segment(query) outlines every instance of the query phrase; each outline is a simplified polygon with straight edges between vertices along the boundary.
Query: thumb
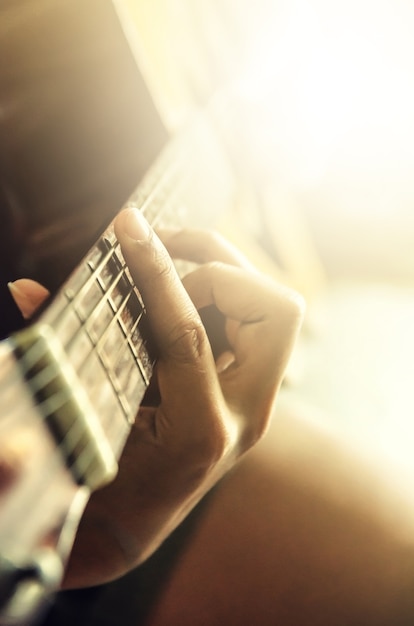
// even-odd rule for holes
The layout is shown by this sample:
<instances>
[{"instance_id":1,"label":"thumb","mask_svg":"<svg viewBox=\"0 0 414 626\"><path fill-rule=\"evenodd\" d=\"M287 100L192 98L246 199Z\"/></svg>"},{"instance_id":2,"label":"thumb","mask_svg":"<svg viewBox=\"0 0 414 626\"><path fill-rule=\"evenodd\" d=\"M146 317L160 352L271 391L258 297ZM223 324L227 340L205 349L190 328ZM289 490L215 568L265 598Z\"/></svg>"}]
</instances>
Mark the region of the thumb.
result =
<instances>
[{"instance_id":1,"label":"thumb","mask_svg":"<svg viewBox=\"0 0 414 626\"><path fill-rule=\"evenodd\" d=\"M29 319L41 305L49 296L50 294L48 290L40 284L30 279L20 279L8 283L8 287L15 302L25 319Z\"/></svg>"}]
</instances>

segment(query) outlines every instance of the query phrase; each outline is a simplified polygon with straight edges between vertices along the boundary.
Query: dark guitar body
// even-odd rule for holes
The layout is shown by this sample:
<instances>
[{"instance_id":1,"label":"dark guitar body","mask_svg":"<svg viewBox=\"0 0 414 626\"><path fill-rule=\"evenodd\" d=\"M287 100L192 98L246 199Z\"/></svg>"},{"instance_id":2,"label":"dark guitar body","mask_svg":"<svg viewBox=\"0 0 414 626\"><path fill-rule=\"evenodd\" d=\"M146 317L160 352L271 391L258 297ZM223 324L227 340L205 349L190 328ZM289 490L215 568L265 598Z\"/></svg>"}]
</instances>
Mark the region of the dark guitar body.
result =
<instances>
[{"instance_id":1,"label":"dark guitar body","mask_svg":"<svg viewBox=\"0 0 414 626\"><path fill-rule=\"evenodd\" d=\"M121 207L167 139L167 133L150 96L127 41L112 2L107 0L3 0L0 5L0 255L0 332L3 337L23 323L7 293L6 282L21 277L31 277L45 284L52 292L56 290Z\"/></svg>"}]
</instances>

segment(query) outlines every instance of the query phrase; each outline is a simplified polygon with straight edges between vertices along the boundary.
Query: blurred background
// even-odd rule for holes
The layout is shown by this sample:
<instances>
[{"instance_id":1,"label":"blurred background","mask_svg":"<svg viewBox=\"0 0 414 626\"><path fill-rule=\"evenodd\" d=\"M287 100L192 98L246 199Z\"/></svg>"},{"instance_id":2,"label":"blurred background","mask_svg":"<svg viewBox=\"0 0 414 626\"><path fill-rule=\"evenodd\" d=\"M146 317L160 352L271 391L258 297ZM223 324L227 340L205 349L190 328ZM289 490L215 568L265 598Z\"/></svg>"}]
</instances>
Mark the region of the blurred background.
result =
<instances>
[{"instance_id":1,"label":"blurred background","mask_svg":"<svg viewBox=\"0 0 414 626\"><path fill-rule=\"evenodd\" d=\"M293 400L315 408L318 418L332 420L365 445L413 471L414 403L412 398L414 285L414 120L414 6L411 0L351 0L332 2L325 0L193 0L140 2L136 0L119 0L119 12L164 121L172 132L179 130L193 110L224 98L231 102L229 117L223 118L240 174L240 200L217 226L248 252L261 267L302 290L308 301L308 316L299 350L294 359L285 393Z\"/></svg>"}]
</instances>

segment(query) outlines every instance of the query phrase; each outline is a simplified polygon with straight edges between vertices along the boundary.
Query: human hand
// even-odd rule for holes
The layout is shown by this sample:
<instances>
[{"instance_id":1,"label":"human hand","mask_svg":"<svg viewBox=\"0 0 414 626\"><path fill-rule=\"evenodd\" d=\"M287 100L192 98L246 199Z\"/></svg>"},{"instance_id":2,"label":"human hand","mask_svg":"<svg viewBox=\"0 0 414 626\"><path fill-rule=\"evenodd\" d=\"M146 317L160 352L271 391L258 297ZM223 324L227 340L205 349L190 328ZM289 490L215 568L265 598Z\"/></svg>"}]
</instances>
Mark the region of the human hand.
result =
<instances>
[{"instance_id":1,"label":"human hand","mask_svg":"<svg viewBox=\"0 0 414 626\"><path fill-rule=\"evenodd\" d=\"M28 320L49 296L49 291L39 283L30 279L22 278L8 284L9 289L24 318Z\"/></svg>"},{"instance_id":2,"label":"human hand","mask_svg":"<svg viewBox=\"0 0 414 626\"><path fill-rule=\"evenodd\" d=\"M121 575L147 558L172 531L210 488L266 430L274 402L301 320L302 307L300 296L256 273L237 252L222 240L207 233L190 231L173 234L165 232L167 247L172 255L203 263L181 282L164 247L138 212L128 209L116 218L115 229L131 273L141 293L159 352L156 374L159 397L158 405L141 407L122 456L118 476L112 484L93 494L82 519L66 577L66 586L81 586L103 582ZM215 362L208 338L197 309L213 305L223 315L226 344Z\"/></svg>"}]
</instances>

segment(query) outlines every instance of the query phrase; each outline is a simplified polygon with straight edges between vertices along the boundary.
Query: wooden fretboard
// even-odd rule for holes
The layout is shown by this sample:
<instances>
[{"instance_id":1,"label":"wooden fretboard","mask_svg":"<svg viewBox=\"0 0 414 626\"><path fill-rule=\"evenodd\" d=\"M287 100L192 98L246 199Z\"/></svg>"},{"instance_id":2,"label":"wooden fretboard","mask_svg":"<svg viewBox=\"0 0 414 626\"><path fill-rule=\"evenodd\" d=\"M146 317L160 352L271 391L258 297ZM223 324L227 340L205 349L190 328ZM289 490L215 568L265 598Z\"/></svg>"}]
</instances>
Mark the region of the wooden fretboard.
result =
<instances>
[{"instance_id":1,"label":"wooden fretboard","mask_svg":"<svg viewBox=\"0 0 414 626\"><path fill-rule=\"evenodd\" d=\"M150 381L156 353L149 336L144 306L126 265L112 227L108 227L33 326L50 329L63 349L58 359L53 354L53 348L45 348L50 354L44 360L67 360L75 374L83 396L87 395L88 400L86 413L93 411L108 442L115 459L119 458L140 404ZM228 208L233 196L233 179L231 169L211 121L205 116L200 116L178 137L171 142L157 160L137 189L128 204L141 210L152 225L200 225L211 224L214 217ZM66 416L57 424L48 416L53 434L66 443L66 430L74 428L81 419L88 434L81 435L87 440L93 437L93 420L86 415L72 415L68 422ZM84 471L76 467L79 446L77 442L64 451L78 481L89 483ZM29 384L34 372L25 373Z\"/></svg>"}]
</instances>

